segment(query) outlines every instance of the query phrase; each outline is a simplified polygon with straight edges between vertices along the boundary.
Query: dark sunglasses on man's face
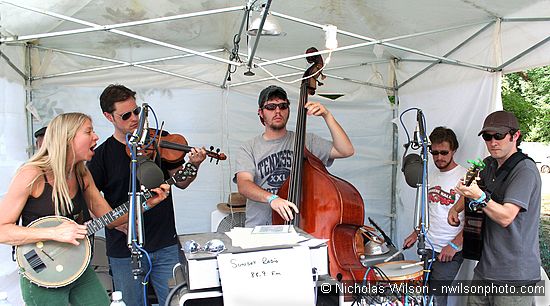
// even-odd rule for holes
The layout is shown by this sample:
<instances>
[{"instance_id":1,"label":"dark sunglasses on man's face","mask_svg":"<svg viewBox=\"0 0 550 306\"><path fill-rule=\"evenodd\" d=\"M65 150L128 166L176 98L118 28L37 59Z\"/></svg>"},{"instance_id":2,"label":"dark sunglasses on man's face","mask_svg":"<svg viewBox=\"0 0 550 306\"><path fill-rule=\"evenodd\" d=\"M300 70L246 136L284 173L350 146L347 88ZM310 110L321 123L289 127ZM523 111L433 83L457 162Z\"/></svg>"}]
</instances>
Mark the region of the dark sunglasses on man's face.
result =
<instances>
[{"instance_id":1,"label":"dark sunglasses on man's face","mask_svg":"<svg viewBox=\"0 0 550 306\"><path fill-rule=\"evenodd\" d=\"M121 115L117 114L115 114L121 118L121 119L125 121L131 118L132 113L137 116L138 116L141 110L141 109L140 105L133 110L125 113Z\"/></svg>"},{"instance_id":2,"label":"dark sunglasses on man's face","mask_svg":"<svg viewBox=\"0 0 550 306\"><path fill-rule=\"evenodd\" d=\"M490 141L494 138L496 140L501 140L505 138L508 133L496 133L494 134L484 133L483 132L482 137L485 141Z\"/></svg>"},{"instance_id":3,"label":"dark sunglasses on man's face","mask_svg":"<svg viewBox=\"0 0 550 306\"><path fill-rule=\"evenodd\" d=\"M286 103L275 104L277 103L268 103L266 104L261 108L266 109L272 111L276 109L277 107L281 110L285 110L289 108L290 103L288 102L284 102Z\"/></svg>"},{"instance_id":4,"label":"dark sunglasses on man's face","mask_svg":"<svg viewBox=\"0 0 550 306\"><path fill-rule=\"evenodd\" d=\"M438 155L440 155L445 156L449 154L449 151L445 150L438 151L436 150L431 150L430 153L435 156Z\"/></svg>"}]
</instances>

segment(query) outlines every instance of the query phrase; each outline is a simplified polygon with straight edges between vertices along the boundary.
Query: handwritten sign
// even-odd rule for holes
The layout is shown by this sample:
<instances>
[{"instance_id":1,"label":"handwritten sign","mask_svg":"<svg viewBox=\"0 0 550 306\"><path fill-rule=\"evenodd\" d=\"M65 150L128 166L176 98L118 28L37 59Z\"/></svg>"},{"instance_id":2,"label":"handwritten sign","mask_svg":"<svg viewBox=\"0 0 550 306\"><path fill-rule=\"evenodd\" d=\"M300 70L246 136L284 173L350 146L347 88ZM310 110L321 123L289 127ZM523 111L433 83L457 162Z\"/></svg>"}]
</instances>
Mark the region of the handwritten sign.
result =
<instances>
[{"instance_id":1,"label":"handwritten sign","mask_svg":"<svg viewBox=\"0 0 550 306\"><path fill-rule=\"evenodd\" d=\"M314 286L312 276L310 254L309 247L296 247L292 248L240 253L230 253L218 255L218 263L223 294L224 306L261 305L277 306L284 305L314 305Z\"/></svg>"}]
</instances>

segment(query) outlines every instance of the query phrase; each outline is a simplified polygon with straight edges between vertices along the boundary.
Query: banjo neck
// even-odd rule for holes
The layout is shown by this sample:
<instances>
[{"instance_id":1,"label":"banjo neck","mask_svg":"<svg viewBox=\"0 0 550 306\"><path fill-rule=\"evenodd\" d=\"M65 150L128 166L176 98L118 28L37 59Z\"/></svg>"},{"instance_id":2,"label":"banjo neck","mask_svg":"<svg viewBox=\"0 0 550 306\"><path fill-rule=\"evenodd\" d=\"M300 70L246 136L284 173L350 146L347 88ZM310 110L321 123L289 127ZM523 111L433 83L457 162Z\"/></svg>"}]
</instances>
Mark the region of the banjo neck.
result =
<instances>
[{"instance_id":1,"label":"banjo neck","mask_svg":"<svg viewBox=\"0 0 550 306\"><path fill-rule=\"evenodd\" d=\"M86 224L87 226L87 234L88 236L92 235L97 232L124 215L129 212L130 205L130 201L128 201L123 204L115 208L109 212L102 216L92 220ZM187 162L184 169L179 170L176 174L167 180L162 183L166 184L171 185L184 180L190 177L196 176L197 168L193 165ZM149 199L153 196L152 192L144 188L143 192L143 196L145 201Z\"/></svg>"}]
</instances>

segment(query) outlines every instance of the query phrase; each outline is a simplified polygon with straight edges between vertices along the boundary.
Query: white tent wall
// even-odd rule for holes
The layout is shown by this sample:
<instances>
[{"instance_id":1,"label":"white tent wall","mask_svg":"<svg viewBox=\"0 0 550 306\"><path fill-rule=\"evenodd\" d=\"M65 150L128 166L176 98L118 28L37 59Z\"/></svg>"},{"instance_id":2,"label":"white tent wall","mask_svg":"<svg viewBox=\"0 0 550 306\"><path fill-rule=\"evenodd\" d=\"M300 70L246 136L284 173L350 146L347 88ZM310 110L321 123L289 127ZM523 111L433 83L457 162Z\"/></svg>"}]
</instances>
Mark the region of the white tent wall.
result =
<instances>
[{"instance_id":1,"label":"white tent wall","mask_svg":"<svg viewBox=\"0 0 550 306\"><path fill-rule=\"evenodd\" d=\"M27 159L27 155L26 151L27 147L27 117L25 109L26 92L23 79L4 59L0 59L0 174L0 199L4 197L11 180L19 165ZM10 300L15 305L22 305L23 303L19 289L19 276L16 265L11 258L11 246L0 244L0 291L6 291ZM5 48L0 45L0 51L8 57L13 60L12 64L16 66L18 70L24 70L24 48Z\"/></svg>"}]
</instances>

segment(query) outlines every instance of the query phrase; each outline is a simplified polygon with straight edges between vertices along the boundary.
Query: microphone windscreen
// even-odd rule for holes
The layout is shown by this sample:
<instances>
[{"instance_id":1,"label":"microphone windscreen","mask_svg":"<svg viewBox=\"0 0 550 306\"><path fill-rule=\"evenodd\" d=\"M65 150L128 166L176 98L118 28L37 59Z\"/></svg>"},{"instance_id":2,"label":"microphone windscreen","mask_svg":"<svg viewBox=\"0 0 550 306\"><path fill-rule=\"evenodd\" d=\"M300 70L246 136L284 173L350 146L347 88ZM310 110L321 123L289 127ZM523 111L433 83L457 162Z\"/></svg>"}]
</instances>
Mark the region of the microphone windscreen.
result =
<instances>
[{"instance_id":1,"label":"microphone windscreen","mask_svg":"<svg viewBox=\"0 0 550 306\"><path fill-rule=\"evenodd\" d=\"M137 174L137 178L141 184L145 186L148 189L156 188L160 186L164 181L164 176L162 170L152 161L148 158L144 156L138 156Z\"/></svg>"},{"instance_id":2,"label":"microphone windscreen","mask_svg":"<svg viewBox=\"0 0 550 306\"><path fill-rule=\"evenodd\" d=\"M422 183L422 175L423 169L422 158L417 154L408 154L403 160L403 171L407 184L415 189L417 185Z\"/></svg>"}]
</instances>

